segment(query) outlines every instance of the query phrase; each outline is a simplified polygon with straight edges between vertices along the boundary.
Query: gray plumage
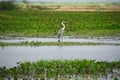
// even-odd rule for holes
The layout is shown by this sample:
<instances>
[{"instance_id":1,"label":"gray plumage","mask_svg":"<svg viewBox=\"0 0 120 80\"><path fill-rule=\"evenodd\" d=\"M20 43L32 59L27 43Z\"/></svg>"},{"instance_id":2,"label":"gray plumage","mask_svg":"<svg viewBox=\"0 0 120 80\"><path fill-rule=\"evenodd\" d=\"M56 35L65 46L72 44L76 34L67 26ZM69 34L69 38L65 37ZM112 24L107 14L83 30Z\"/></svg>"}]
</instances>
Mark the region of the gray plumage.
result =
<instances>
[{"instance_id":1,"label":"gray plumage","mask_svg":"<svg viewBox=\"0 0 120 80\"><path fill-rule=\"evenodd\" d=\"M59 43L62 39L63 41L63 35L65 27L64 22L60 23L62 24L63 28L61 28L58 32L58 41Z\"/></svg>"}]
</instances>

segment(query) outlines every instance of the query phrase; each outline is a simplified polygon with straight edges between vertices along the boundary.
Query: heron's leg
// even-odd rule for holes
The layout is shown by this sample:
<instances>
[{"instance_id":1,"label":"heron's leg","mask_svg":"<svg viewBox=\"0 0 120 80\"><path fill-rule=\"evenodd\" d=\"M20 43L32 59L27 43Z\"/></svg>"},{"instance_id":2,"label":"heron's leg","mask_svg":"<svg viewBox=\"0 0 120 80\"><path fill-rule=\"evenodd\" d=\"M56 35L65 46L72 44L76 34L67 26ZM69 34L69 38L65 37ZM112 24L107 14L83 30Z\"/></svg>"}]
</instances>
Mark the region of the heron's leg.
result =
<instances>
[{"instance_id":1,"label":"heron's leg","mask_svg":"<svg viewBox=\"0 0 120 80\"><path fill-rule=\"evenodd\" d=\"M58 42L60 42L60 35L58 38Z\"/></svg>"},{"instance_id":2,"label":"heron's leg","mask_svg":"<svg viewBox=\"0 0 120 80\"><path fill-rule=\"evenodd\" d=\"M60 42L60 39L58 39L58 42Z\"/></svg>"},{"instance_id":3,"label":"heron's leg","mask_svg":"<svg viewBox=\"0 0 120 80\"><path fill-rule=\"evenodd\" d=\"M62 41L62 35L60 35L60 41Z\"/></svg>"},{"instance_id":4,"label":"heron's leg","mask_svg":"<svg viewBox=\"0 0 120 80\"><path fill-rule=\"evenodd\" d=\"M61 41L63 41L63 35L61 35Z\"/></svg>"},{"instance_id":5,"label":"heron's leg","mask_svg":"<svg viewBox=\"0 0 120 80\"><path fill-rule=\"evenodd\" d=\"M58 42L60 42L60 34L58 34Z\"/></svg>"}]
</instances>

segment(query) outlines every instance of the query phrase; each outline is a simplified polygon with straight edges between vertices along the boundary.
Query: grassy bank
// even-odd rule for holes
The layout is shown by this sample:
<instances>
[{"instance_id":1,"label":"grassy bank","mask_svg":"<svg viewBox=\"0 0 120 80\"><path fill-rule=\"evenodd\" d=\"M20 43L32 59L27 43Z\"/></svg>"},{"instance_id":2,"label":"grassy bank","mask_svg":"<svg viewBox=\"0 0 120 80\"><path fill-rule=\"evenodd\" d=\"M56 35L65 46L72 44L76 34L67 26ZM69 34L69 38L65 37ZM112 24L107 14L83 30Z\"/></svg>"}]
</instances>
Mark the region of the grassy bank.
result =
<instances>
[{"instance_id":1,"label":"grassy bank","mask_svg":"<svg viewBox=\"0 0 120 80\"><path fill-rule=\"evenodd\" d=\"M34 10L36 11L31 10L27 11L23 10L24 11L0 11L0 33L1 35L14 36L29 36L44 37L57 36L57 33L58 31L61 27L61 21L64 20L67 22L66 25L65 31L64 35L69 36L81 36L85 37L102 36L120 36L120 12L60 12L44 11L40 11Z\"/></svg>"},{"instance_id":2,"label":"grassy bank","mask_svg":"<svg viewBox=\"0 0 120 80\"><path fill-rule=\"evenodd\" d=\"M81 45L114 45L119 46L120 44L118 43L114 44L116 43L109 43L95 42L41 42L35 41L27 42L29 41L25 41L17 43L12 43L0 42L0 46L53 46L51 45L58 46L68 46Z\"/></svg>"},{"instance_id":3,"label":"grassy bank","mask_svg":"<svg viewBox=\"0 0 120 80\"><path fill-rule=\"evenodd\" d=\"M14 77L14 79L21 78L25 79L28 78L26 79L32 78L36 79L39 78L43 80L44 77L48 78L48 80L50 80L50 78L56 79L59 80L57 79L65 80L69 80L74 74L76 77L76 78L81 75L93 75L95 76L104 75L104 76L110 73L114 73L114 69L116 69L116 71L120 69L120 61L110 62L103 61L87 60L79 60L75 59L77 60L53 60L49 61L45 60L41 60L36 62L26 62L22 63L20 62L16 63L19 65L16 67L11 68L1 67L0 70L0 77L1 79L5 77L9 78L10 77ZM78 79L77 79L75 80L80 80ZM93 78L95 78L94 76Z\"/></svg>"}]
</instances>

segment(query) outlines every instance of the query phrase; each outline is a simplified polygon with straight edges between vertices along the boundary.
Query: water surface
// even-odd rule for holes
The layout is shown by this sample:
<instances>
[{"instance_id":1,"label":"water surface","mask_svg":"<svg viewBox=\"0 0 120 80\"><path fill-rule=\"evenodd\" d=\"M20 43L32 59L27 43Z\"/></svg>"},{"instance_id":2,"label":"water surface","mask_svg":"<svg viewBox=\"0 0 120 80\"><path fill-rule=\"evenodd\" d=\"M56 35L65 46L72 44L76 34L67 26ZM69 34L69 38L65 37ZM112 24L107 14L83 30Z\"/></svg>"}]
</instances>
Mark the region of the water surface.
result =
<instances>
[{"instance_id":1,"label":"water surface","mask_svg":"<svg viewBox=\"0 0 120 80\"><path fill-rule=\"evenodd\" d=\"M113 61L120 60L120 46L116 46L112 45L111 46L107 45L91 46L84 45L86 46L41 46L37 47L23 46L14 46L0 47L0 67L3 66L11 67L16 66L16 62L23 61L21 62L27 61L31 61L29 62L45 59L49 60L54 59L85 59L90 60L107 61Z\"/></svg>"}]
</instances>

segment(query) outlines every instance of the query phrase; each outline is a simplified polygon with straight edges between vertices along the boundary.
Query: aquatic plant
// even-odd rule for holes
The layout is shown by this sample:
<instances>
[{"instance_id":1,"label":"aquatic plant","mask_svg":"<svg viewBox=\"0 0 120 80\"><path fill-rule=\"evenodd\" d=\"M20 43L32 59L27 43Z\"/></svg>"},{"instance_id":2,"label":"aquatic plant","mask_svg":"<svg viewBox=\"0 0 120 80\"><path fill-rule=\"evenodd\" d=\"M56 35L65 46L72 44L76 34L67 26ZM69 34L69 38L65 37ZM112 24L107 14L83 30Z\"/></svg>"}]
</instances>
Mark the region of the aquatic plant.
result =
<instances>
[{"instance_id":1,"label":"aquatic plant","mask_svg":"<svg viewBox=\"0 0 120 80\"><path fill-rule=\"evenodd\" d=\"M17 42L10 43L4 42L0 42L0 46L32 46L30 47L35 46L45 46L45 45L49 46L53 45L58 46L65 46L78 45L113 45L120 46L120 44L118 43L109 43L95 42L46 42L32 41L28 42L30 41L23 41L21 42L15 43Z\"/></svg>"},{"instance_id":2,"label":"aquatic plant","mask_svg":"<svg viewBox=\"0 0 120 80\"><path fill-rule=\"evenodd\" d=\"M89 75L93 76L94 79L94 76L105 75L112 73L113 69L115 69L120 70L120 61L109 62L103 61L87 60L81 60L77 59L75 60L49 60L51 61L46 60L42 60L35 62L25 62L23 63L19 62L17 67L10 68L2 67L0 69L0 78L3 78L11 76L15 78L21 78L19 77L26 78L35 78L33 79L38 78L50 78L48 79L52 78L56 79L57 78L61 78L59 79L66 78L70 78L76 76ZM118 72L117 74L119 74Z\"/></svg>"},{"instance_id":3,"label":"aquatic plant","mask_svg":"<svg viewBox=\"0 0 120 80\"><path fill-rule=\"evenodd\" d=\"M25 11L0 11L0 34L3 34L9 36L32 36L47 37L56 36L59 29L61 25L61 21L64 20L68 21L67 22L66 25L65 34L63 35L72 36L81 36L85 37L102 36L119 36L120 28L120 22L119 24L120 18L120 13L118 12L64 12L42 11L29 10Z\"/></svg>"}]
</instances>

